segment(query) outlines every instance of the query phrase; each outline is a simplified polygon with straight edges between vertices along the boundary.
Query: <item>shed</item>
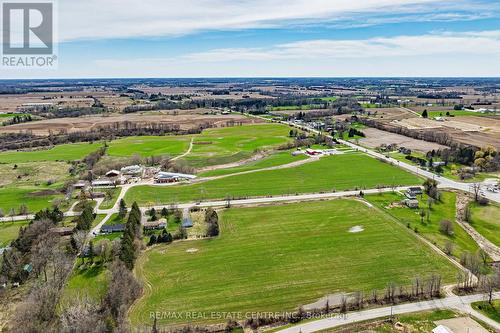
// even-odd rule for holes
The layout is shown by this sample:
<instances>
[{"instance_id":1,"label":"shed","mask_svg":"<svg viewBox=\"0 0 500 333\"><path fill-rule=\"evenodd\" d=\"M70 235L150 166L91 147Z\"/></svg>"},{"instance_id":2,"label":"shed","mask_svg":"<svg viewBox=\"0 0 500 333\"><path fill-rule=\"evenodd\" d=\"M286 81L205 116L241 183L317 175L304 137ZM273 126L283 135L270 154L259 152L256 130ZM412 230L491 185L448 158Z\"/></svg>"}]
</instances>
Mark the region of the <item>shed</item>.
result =
<instances>
[{"instance_id":1,"label":"shed","mask_svg":"<svg viewBox=\"0 0 500 333\"><path fill-rule=\"evenodd\" d=\"M443 325L440 325L438 326L432 330L432 333L455 333L452 330L447 327Z\"/></svg>"},{"instance_id":2,"label":"shed","mask_svg":"<svg viewBox=\"0 0 500 333\"><path fill-rule=\"evenodd\" d=\"M59 236L64 236L71 235L73 232L73 228L71 227L58 227L50 229L50 232L55 234Z\"/></svg>"},{"instance_id":3,"label":"shed","mask_svg":"<svg viewBox=\"0 0 500 333\"><path fill-rule=\"evenodd\" d=\"M193 222L191 218L184 218L182 223L182 227L185 228L189 228L193 227Z\"/></svg>"},{"instance_id":4,"label":"shed","mask_svg":"<svg viewBox=\"0 0 500 333\"><path fill-rule=\"evenodd\" d=\"M108 177L116 177L120 175L120 171L116 170L112 170L108 171L105 175Z\"/></svg>"},{"instance_id":5,"label":"shed","mask_svg":"<svg viewBox=\"0 0 500 333\"><path fill-rule=\"evenodd\" d=\"M419 206L419 202L418 200L410 199L406 199L405 202L406 206L408 206L410 208L418 208Z\"/></svg>"}]
</instances>

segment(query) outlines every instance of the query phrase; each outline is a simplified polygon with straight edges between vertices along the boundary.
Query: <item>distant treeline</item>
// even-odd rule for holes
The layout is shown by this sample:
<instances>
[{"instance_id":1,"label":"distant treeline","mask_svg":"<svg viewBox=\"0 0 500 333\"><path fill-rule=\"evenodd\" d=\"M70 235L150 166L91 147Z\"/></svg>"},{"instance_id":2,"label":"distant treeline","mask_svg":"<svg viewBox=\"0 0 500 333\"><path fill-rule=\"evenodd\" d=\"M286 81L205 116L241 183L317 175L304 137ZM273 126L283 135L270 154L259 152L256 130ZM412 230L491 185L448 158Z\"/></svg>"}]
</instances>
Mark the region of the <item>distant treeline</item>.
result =
<instances>
[{"instance_id":1,"label":"distant treeline","mask_svg":"<svg viewBox=\"0 0 500 333\"><path fill-rule=\"evenodd\" d=\"M205 99L180 101L166 100L156 100L158 95L151 96L155 98L149 100L155 103L128 106L122 111L125 113L130 113L143 111L181 109L184 110L202 108L228 108L238 112L247 112L255 114L259 114L267 112L268 108L286 106L299 107L312 105L318 109L333 110L338 111L334 114L348 113L354 111L362 111L361 107L356 100L349 98L343 98L333 101L326 101L319 98L290 97L286 98L266 99L249 98L241 99Z\"/></svg>"},{"instance_id":2,"label":"distant treeline","mask_svg":"<svg viewBox=\"0 0 500 333\"><path fill-rule=\"evenodd\" d=\"M10 125L23 123L32 121L33 120L31 115L27 114L28 115L16 115L12 118L8 120L3 122L2 125L6 126Z\"/></svg>"},{"instance_id":3,"label":"distant treeline","mask_svg":"<svg viewBox=\"0 0 500 333\"><path fill-rule=\"evenodd\" d=\"M436 131L432 129L426 130L419 130L409 129L404 127L382 122L376 120L363 117L358 117L357 121L367 126L394 133L417 139L422 140L433 142L451 147L454 146L463 146L463 144L453 139L448 133L441 131Z\"/></svg>"},{"instance_id":4,"label":"distant treeline","mask_svg":"<svg viewBox=\"0 0 500 333\"><path fill-rule=\"evenodd\" d=\"M99 101L94 101L94 105L91 107L68 107L60 108L52 106L39 106L31 108L28 111L33 114L46 118L54 118L77 117L89 115L96 115L105 113L109 112L109 109L102 106Z\"/></svg>"},{"instance_id":5,"label":"distant treeline","mask_svg":"<svg viewBox=\"0 0 500 333\"><path fill-rule=\"evenodd\" d=\"M91 142L103 140L112 140L120 137L135 136L145 136L150 135L159 136L172 134L177 135L201 133L204 128L208 128L213 125L207 123L188 130L182 130L179 125L175 125L160 123L146 123L120 122L111 124L107 126L103 126L87 131L67 133L62 131L57 134L51 134L47 136L37 136L30 132L14 133L4 134L0 135L0 146L6 150L14 150L41 147L49 147L54 145L70 143L85 142Z\"/></svg>"}]
</instances>

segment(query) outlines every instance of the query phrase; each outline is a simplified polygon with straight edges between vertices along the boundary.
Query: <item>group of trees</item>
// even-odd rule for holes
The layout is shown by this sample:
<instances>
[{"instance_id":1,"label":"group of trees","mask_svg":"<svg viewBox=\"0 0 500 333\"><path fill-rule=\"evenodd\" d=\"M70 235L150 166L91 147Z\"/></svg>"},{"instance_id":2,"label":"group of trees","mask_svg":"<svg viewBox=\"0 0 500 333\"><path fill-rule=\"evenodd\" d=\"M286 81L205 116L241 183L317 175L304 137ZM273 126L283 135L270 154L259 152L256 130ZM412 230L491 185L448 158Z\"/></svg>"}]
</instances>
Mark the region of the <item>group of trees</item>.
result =
<instances>
[{"instance_id":1,"label":"group of trees","mask_svg":"<svg viewBox=\"0 0 500 333\"><path fill-rule=\"evenodd\" d=\"M179 125L156 122L136 122L125 121L113 123L105 126L98 126L87 131L69 132L62 130L57 133L51 133L46 136L38 136L30 132L12 133L0 135L0 148L7 150L26 149L40 147L47 148L59 144L83 142L91 142L105 140L112 140L120 137L135 136L145 136L149 135L160 136L170 134L180 135L189 134L196 134L201 132L205 128L212 127L211 123L198 124L194 127L187 130L181 129Z\"/></svg>"},{"instance_id":2,"label":"group of trees","mask_svg":"<svg viewBox=\"0 0 500 333\"><path fill-rule=\"evenodd\" d=\"M423 184L424 188L424 192L431 198L435 200L440 201L440 194L438 189L438 185L437 181L427 178Z\"/></svg>"},{"instance_id":3,"label":"group of trees","mask_svg":"<svg viewBox=\"0 0 500 333\"><path fill-rule=\"evenodd\" d=\"M218 215L216 211L211 208L207 208L205 212L205 222L207 225L207 236L209 237L213 237L218 236L220 231L219 228L218 219Z\"/></svg>"},{"instance_id":4,"label":"group of trees","mask_svg":"<svg viewBox=\"0 0 500 333\"><path fill-rule=\"evenodd\" d=\"M94 221L96 216L94 213L93 207L91 203L91 201L85 201L83 204L83 208L81 213L76 219L76 225L75 229L78 230L85 231L89 231Z\"/></svg>"},{"instance_id":5,"label":"group of trees","mask_svg":"<svg viewBox=\"0 0 500 333\"><path fill-rule=\"evenodd\" d=\"M246 320L243 325L256 331L259 327L277 323L296 323L306 319L316 317L320 314L326 314L334 312L343 313L352 310L359 310L370 304L384 305L385 304L395 304L412 301L437 298L441 296L442 277L437 274L433 274L427 277L415 277L412 281L411 286L407 286L399 285L393 282L388 283L384 291L374 290L366 294L360 291L353 293L349 296L345 295L341 297L339 304L332 305L327 301L323 308L310 311L306 311L301 307L295 312L290 314L282 315L260 317L254 316ZM229 322L227 327L234 327L235 323Z\"/></svg>"},{"instance_id":6,"label":"group of trees","mask_svg":"<svg viewBox=\"0 0 500 333\"><path fill-rule=\"evenodd\" d=\"M32 116L29 114L25 114L27 115L16 115L12 118L3 122L2 125L5 126L23 123L32 121Z\"/></svg>"},{"instance_id":7,"label":"group of trees","mask_svg":"<svg viewBox=\"0 0 500 333\"><path fill-rule=\"evenodd\" d=\"M34 220L19 230L19 235L11 244L11 248L3 253L3 258L0 270L0 280L21 283L34 276L33 283L28 285L28 294L21 304L17 307L8 331L15 332L30 332L55 331L58 301L73 266L74 255L66 251L64 246L61 246L61 238L51 230L62 220L59 210L42 210L36 214Z\"/></svg>"},{"instance_id":8,"label":"group of trees","mask_svg":"<svg viewBox=\"0 0 500 333\"><path fill-rule=\"evenodd\" d=\"M132 205L126 224L126 226L121 242L121 248L120 259L130 271L133 269L138 252L141 247L142 231L141 216L141 212L136 202L135 201Z\"/></svg>"}]
</instances>

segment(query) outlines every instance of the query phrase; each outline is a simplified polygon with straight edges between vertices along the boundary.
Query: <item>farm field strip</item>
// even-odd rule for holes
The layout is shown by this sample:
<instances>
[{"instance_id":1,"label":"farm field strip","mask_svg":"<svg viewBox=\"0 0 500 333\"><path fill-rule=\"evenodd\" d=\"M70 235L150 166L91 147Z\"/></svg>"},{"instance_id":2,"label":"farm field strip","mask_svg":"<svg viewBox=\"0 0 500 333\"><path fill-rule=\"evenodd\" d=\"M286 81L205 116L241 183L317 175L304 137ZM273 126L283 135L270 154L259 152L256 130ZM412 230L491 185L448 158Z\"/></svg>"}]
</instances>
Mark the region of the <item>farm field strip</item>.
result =
<instances>
[{"instance_id":1,"label":"farm field strip","mask_svg":"<svg viewBox=\"0 0 500 333\"><path fill-rule=\"evenodd\" d=\"M144 253L140 259L136 271L152 287L132 309L131 318L133 324L148 323L149 311L165 311L209 313L213 311L287 311L315 301L326 294L363 290L382 289L391 281L404 284L410 284L415 275L442 274L444 281L451 281L455 278L456 268L444 258L435 253L403 227L396 224L384 214L358 201L340 199L331 201L300 203L252 208L232 208L221 212L221 235L214 239L175 243L154 247ZM183 321L178 318L171 321L160 319L160 324L169 324ZM362 226L363 232L353 233L349 231L356 226ZM191 253L185 252L193 248L198 250Z\"/></svg>"},{"instance_id":2,"label":"farm field strip","mask_svg":"<svg viewBox=\"0 0 500 333\"><path fill-rule=\"evenodd\" d=\"M351 189L374 188L378 186L400 186L417 184L421 182L420 178L395 167L362 154L346 154L321 158L320 160L295 167L276 170L262 171L255 172L250 175L236 175L220 179L187 185L162 186L136 186L129 189L125 196L126 203L136 201L140 205L154 205L212 199L239 198L289 194L339 191Z\"/></svg>"}]
</instances>

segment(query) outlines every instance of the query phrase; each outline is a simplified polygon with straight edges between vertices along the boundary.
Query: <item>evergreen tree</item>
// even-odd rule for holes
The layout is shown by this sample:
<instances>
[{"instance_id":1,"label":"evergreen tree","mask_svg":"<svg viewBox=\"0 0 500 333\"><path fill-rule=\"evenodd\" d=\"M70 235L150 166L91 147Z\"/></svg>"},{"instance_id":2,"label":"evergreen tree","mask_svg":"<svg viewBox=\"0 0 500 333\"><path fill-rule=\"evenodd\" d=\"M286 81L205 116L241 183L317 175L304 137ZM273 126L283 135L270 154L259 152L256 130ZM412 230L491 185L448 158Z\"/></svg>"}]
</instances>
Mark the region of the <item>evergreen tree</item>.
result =
<instances>
[{"instance_id":1,"label":"evergreen tree","mask_svg":"<svg viewBox=\"0 0 500 333\"><path fill-rule=\"evenodd\" d=\"M118 214L121 219L125 218L125 217L127 213L127 209L125 201L122 199L121 198L119 205L119 214Z\"/></svg>"},{"instance_id":2,"label":"evergreen tree","mask_svg":"<svg viewBox=\"0 0 500 333\"><path fill-rule=\"evenodd\" d=\"M163 207L161 211L161 216L165 218L167 218L169 214L168 209L165 207Z\"/></svg>"}]
</instances>

